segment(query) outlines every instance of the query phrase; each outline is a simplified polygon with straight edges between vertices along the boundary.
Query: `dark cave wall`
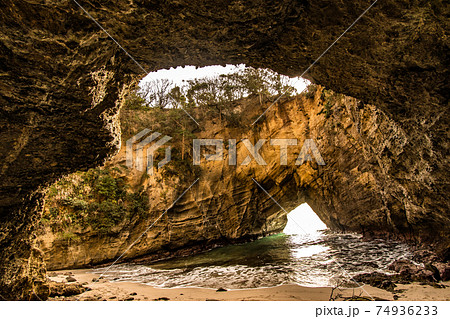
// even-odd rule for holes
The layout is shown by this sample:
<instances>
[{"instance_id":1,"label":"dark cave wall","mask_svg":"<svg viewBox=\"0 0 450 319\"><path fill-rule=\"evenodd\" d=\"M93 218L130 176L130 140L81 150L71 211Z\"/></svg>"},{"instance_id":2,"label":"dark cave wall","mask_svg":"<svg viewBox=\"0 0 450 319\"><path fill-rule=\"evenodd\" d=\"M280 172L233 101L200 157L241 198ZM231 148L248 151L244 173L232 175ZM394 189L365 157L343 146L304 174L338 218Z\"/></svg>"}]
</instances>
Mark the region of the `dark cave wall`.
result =
<instances>
[{"instance_id":1,"label":"dark cave wall","mask_svg":"<svg viewBox=\"0 0 450 319\"><path fill-rule=\"evenodd\" d=\"M30 287L19 283L33 278L26 263L33 240L33 225L39 214L36 204L37 190L66 173L98 165L117 149L119 133L115 119L121 101L129 86L146 74L91 20L73 1L2 1L0 9L0 211L2 223L0 231L0 259L12 265L23 263L23 271L9 272L7 265L2 268L0 293L7 299L30 296ZM404 198L426 212L448 216L448 75L448 5L443 1L380 1L306 74L308 78L337 91L376 105L391 116L408 137L400 156L384 165L384 173L402 186L391 206L392 212L408 212ZM203 65L227 63L244 63L257 67L268 67L287 75L299 75L370 5L370 1L260 1L249 4L238 1L121 1L104 3L99 1L80 2L147 71L185 64ZM432 241L436 234L425 218L422 223L427 231L422 235ZM391 157L389 147L378 155Z\"/></svg>"}]
</instances>

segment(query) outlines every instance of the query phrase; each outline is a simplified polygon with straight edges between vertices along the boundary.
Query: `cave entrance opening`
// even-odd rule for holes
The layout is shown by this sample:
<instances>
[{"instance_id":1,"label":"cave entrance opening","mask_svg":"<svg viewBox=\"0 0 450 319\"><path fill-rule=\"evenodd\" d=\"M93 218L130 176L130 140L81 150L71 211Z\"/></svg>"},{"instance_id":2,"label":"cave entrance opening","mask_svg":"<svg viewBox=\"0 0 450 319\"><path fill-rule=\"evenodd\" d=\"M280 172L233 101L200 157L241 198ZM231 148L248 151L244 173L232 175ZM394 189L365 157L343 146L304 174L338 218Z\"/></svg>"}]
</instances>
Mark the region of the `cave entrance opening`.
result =
<instances>
[{"instance_id":1,"label":"cave entrance opening","mask_svg":"<svg viewBox=\"0 0 450 319\"><path fill-rule=\"evenodd\" d=\"M283 233L290 235L300 234L299 235L318 233L316 232L327 229L327 226L323 222L313 210L307 203L303 203L297 207L288 214L288 221L283 231Z\"/></svg>"},{"instance_id":2,"label":"cave entrance opening","mask_svg":"<svg viewBox=\"0 0 450 319\"><path fill-rule=\"evenodd\" d=\"M279 74L269 69L259 69L240 64L236 65L226 64L201 67L190 65L167 69L162 69L149 73L140 81L138 93L146 101L147 106L163 108L175 108L212 103L222 102L230 100L237 100L259 92L260 96L265 94L274 95L289 93L289 95L301 93L311 83L307 80L299 77L290 77Z\"/></svg>"}]
</instances>

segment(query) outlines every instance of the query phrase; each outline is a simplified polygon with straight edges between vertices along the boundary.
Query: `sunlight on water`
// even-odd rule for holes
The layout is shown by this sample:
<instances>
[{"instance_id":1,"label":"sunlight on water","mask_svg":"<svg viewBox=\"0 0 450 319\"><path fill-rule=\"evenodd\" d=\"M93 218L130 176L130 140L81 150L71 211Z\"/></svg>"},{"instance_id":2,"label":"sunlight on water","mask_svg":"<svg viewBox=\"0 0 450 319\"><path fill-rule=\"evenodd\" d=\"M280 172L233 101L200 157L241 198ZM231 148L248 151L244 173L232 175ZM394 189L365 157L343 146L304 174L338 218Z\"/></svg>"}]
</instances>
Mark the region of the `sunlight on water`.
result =
<instances>
[{"instance_id":1,"label":"sunlight on water","mask_svg":"<svg viewBox=\"0 0 450 319\"><path fill-rule=\"evenodd\" d=\"M321 230L327 229L326 225L321 220L307 203L303 203L288 214L288 222L282 233L289 235L291 235L291 239L295 242L297 240L300 245L304 242L306 237L310 240L318 240L322 235ZM321 245L312 245L296 249L292 249L292 256L297 259L314 255L325 251L329 249L328 247Z\"/></svg>"},{"instance_id":2,"label":"sunlight on water","mask_svg":"<svg viewBox=\"0 0 450 319\"><path fill-rule=\"evenodd\" d=\"M311 246L298 249L293 249L292 254L294 258L299 258L311 256L318 254L325 251L329 249L330 248L320 245L314 245L316 246Z\"/></svg>"},{"instance_id":3,"label":"sunlight on water","mask_svg":"<svg viewBox=\"0 0 450 319\"><path fill-rule=\"evenodd\" d=\"M180 287L194 287L235 289L269 287L284 284L296 284L313 287L333 286L349 281L349 277L364 272L380 271L388 272L387 265L400 258L410 258L411 254L408 247L402 243L377 239L369 241L363 240L361 235L350 233L334 233L329 231L307 204L303 204L288 215L289 221L283 233L267 237L248 243L217 248L193 256L176 258L147 264L126 263L114 266L105 274L105 278L112 281L129 281L142 283L157 287L169 288ZM96 272L101 273L106 269L97 269Z\"/></svg>"}]
</instances>

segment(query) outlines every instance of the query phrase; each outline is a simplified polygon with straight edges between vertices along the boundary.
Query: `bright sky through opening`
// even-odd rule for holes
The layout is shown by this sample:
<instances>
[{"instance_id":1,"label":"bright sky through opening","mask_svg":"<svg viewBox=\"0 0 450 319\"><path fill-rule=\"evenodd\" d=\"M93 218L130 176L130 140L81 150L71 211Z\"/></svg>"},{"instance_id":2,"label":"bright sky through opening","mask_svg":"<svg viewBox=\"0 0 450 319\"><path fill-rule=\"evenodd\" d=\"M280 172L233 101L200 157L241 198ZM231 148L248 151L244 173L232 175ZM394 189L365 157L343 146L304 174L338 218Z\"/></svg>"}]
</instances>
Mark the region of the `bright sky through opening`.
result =
<instances>
[{"instance_id":1,"label":"bright sky through opening","mask_svg":"<svg viewBox=\"0 0 450 319\"><path fill-rule=\"evenodd\" d=\"M228 64L225 66L216 65L198 68L194 66L189 66L166 69L163 69L150 73L141 80L141 85L148 81L159 79L168 79L173 81L174 85L182 86L184 81L207 77L216 76L222 74L227 74L236 72L245 68L245 64L235 65ZM296 88L298 93L302 92L310 82L308 80L297 77L298 78L290 78L289 84Z\"/></svg>"},{"instance_id":2,"label":"bright sky through opening","mask_svg":"<svg viewBox=\"0 0 450 319\"><path fill-rule=\"evenodd\" d=\"M325 225L311 208L308 204L304 203L299 206L293 210L288 214L288 222L283 232L290 235L294 234L298 234L303 235L305 232L309 234L317 232L317 231L327 229L326 225Z\"/></svg>"}]
</instances>

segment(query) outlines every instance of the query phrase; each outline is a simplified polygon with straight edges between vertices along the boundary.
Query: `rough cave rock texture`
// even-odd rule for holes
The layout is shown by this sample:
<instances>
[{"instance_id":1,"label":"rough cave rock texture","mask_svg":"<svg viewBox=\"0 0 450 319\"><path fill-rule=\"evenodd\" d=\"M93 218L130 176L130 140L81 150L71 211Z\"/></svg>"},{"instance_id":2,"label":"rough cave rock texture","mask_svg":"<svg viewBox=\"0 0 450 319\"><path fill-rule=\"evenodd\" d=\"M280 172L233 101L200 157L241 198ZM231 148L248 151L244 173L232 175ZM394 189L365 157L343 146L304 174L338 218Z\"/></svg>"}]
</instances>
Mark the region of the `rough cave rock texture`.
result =
<instances>
[{"instance_id":1,"label":"rough cave rock texture","mask_svg":"<svg viewBox=\"0 0 450 319\"><path fill-rule=\"evenodd\" d=\"M35 240L33 230L40 211L42 188L64 174L101 164L105 158L117 150L119 143L117 113L127 89L146 74L72 1L5 0L0 8L0 141L1 170L0 187L0 295L5 299L45 298L47 290L39 273L38 253L31 250ZM392 200L387 208L392 216L403 216L395 222L400 224L412 216L422 216L415 224L425 231L418 232L423 240L439 243L448 256L448 233L442 235L449 212L448 151L448 52L449 8L445 1L404 1L384 0L379 2L310 69L306 76L320 84L372 104L389 116L405 137L402 143L381 141L377 146L386 162L382 167L384 175L392 187L384 188ZM243 63L257 67L268 67L287 75L299 75L370 5L370 1L287 0L283 1L254 1L247 3L240 1L136 1L102 2L98 1L80 2L91 15L148 71L180 65L192 64L200 66L212 64ZM325 202L317 202L316 206L327 206ZM393 152L389 144L398 145Z\"/></svg>"}]
</instances>

